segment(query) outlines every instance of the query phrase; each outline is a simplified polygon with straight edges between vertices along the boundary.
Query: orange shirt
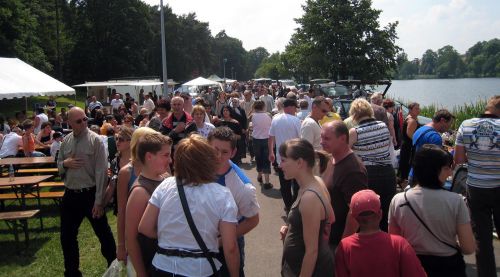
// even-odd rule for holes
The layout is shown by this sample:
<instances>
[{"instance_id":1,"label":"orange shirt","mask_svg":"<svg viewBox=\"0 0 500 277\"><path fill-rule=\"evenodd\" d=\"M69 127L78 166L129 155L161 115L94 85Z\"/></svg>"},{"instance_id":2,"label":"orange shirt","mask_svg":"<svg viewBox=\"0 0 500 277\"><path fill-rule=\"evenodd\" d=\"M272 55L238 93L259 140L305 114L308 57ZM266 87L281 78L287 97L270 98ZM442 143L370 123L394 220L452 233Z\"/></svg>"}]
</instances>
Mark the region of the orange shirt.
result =
<instances>
[{"instance_id":1,"label":"orange shirt","mask_svg":"<svg viewBox=\"0 0 500 277\"><path fill-rule=\"evenodd\" d=\"M23 142L23 148L25 152L34 152L35 150L35 145L34 136L33 134L29 134L29 137L27 139L27 144L24 144L24 139ZM26 135L27 134L23 135L26 136Z\"/></svg>"}]
</instances>

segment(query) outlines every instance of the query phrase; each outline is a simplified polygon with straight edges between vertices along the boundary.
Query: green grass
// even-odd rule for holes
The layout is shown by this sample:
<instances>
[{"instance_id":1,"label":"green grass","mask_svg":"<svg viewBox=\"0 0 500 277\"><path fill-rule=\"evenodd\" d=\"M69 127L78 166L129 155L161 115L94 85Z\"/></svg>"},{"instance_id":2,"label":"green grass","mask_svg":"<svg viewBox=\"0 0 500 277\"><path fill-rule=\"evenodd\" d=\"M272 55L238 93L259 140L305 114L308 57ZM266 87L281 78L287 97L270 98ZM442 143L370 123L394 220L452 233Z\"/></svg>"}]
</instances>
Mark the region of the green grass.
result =
<instances>
[{"instance_id":1,"label":"green grass","mask_svg":"<svg viewBox=\"0 0 500 277\"><path fill-rule=\"evenodd\" d=\"M0 276L7 276L11 277L18 276L63 276L64 269L63 258L60 241L60 224L59 209L51 200L46 200L42 202L44 230L40 231L40 222L38 218L33 218L28 221L30 232L30 243L29 248L25 249L24 238L24 234L20 234L20 243L16 243L13 235L6 226L4 222L0 222ZM80 269L84 276L102 276L107 267L106 261L100 252L100 244L89 223L85 218L80 227L78 239L80 251ZM116 218L110 210L107 214L109 223L112 229L116 240ZM36 207L32 201L33 208Z\"/></svg>"},{"instance_id":2,"label":"green grass","mask_svg":"<svg viewBox=\"0 0 500 277\"><path fill-rule=\"evenodd\" d=\"M14 117L16 112L21 111L26 109L26 102L25 98L16 98L14 99L8 99L10 100L2 99L0 101L0 107L1 105L0 113L7 117ZM37 97L31 97L27 98L28 102L27 109L27 113L30 117L33 113L33 108L35 103L40 103L45 104L50 97L41 96ZM75 96L62 96L55 98L57 105L57 111L59 112L61 107L66 107L70 104L75 105ZM85 98L86 97L85 93L78 92L76 99L76 106L84 108Z\"/></svg>"}]
</instances>

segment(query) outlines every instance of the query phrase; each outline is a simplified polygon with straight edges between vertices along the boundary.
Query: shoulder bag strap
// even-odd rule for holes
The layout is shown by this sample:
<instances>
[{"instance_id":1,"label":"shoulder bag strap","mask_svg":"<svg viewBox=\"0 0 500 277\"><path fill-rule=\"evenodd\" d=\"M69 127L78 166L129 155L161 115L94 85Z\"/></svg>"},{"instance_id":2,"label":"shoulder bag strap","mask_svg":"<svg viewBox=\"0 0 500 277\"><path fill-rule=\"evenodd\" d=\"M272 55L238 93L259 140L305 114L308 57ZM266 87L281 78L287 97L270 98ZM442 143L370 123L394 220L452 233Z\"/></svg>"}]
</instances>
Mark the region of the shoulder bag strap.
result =
<instances>
[{"instance_id":1,"label":"shoulder bag strap","mask_svg":"<svg viewBox=\"0 0 500 277\"><path fill-rule=\"evenodd\" d=\"M428 232L440 242L456 250L460 253L461 252L459 248L453 245L442 240L434 234L425 222L419 216L411 205L407 198L406 193L407 191L404 192L404 198L405 196L406 203L405 203L400 206L408 206L412 212L415 216L420 222L427 230Z\"/></svg>"},{"instance_id":2,"label":"shoulder bag strap","mask_svg":"<svg viewBox=\"0 0 500 277\"><path fill-rule=\"evenodd\" d=\"M427 133L431 131L435 131L434 128L430 127L432 128L430 128L427 130L423 132L422 132L413 145L414 146L416 147L421 138Z\"/></svg>"},{"instance_id":3,"label":"shoulder bag strap","mask_svg":"<svg viewBox=\"0 0 500 277\"><path fill-rule=\"evenodd\" d=\"M214 274L218 273L213 259L209 256L209 251L200 234L194 222L188 205L183 186L181 182L180 178L176 178L177 182L177 186L183 210L191 231L197 242L211 266Z\"/></svg>"}]
</instances>

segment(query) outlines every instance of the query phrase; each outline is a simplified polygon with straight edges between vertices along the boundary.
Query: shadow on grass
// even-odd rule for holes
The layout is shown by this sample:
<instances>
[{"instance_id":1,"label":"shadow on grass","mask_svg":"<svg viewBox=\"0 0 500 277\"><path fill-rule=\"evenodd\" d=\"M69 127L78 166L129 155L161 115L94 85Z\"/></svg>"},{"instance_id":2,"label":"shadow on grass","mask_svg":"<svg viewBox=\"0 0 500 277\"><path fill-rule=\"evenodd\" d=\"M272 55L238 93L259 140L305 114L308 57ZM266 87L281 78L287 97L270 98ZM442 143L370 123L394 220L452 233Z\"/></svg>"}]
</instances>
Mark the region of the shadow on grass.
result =
<instances>
[{"instance_id":1,"label":"shadow on grass","mask_svg":"<svg viewBox=\"0 0 500 277\"><path fill-rule=\"evenodd\" d=\"M35 255L39 250L43 248L46 243L51 239L47 237L34 238L30 238L29 242L29 246L27 248L23 238L17 243L12 235L12 240L6 241L0 241L0 248L3 251L0 251L0 266L4 266L6 265L10 266L14 265L21 266L25 266L29 265L34 262L36 258Z\"/></svg>"}]
</instances>

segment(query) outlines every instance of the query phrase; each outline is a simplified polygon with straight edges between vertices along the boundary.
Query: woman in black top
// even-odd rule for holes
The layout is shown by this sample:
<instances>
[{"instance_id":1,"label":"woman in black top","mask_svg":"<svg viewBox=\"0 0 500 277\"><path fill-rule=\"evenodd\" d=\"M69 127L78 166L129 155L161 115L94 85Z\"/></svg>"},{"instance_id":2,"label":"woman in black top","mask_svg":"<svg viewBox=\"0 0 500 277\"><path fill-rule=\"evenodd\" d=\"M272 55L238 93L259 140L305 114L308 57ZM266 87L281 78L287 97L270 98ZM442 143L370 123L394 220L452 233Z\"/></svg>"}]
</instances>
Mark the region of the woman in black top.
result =
<instances>
[{"instance_id":1,"label":"woman in black top","mask_svg":"<svg viewBox=\"0 0 500 277\"><path fill-rule=\"evenodd\" d=\"M280 164L286 179L295 179L300 187L297 199L292 206L288 216L288 225L282 227L280 232L284 240L281 276L334 276L333 256L328 243L331 224L335 221L334 213L330 203L330 197L325 185L321 179L313 174L313 168L315 164L316 153L311 143L305 140L297 139L292 139L281 145L279 151L282 160Z\"/></svg>"},{"instance_id":2,"label":"woman in black top","mask_svg":"<svg viewBox=\"0 0 500 277\"><path fill-rule=\"evenodd\" d=\"M399 170L399 176L402 181L407 180L410 169L410 158L412 146L412 138L415 131L421 126L418 122L418 116L420 113L420 108L418 103L414 102L408 105L409 112L407 116L404 121L402 131L402 143L400 151Z\"/></svg>"}]
</instances>

